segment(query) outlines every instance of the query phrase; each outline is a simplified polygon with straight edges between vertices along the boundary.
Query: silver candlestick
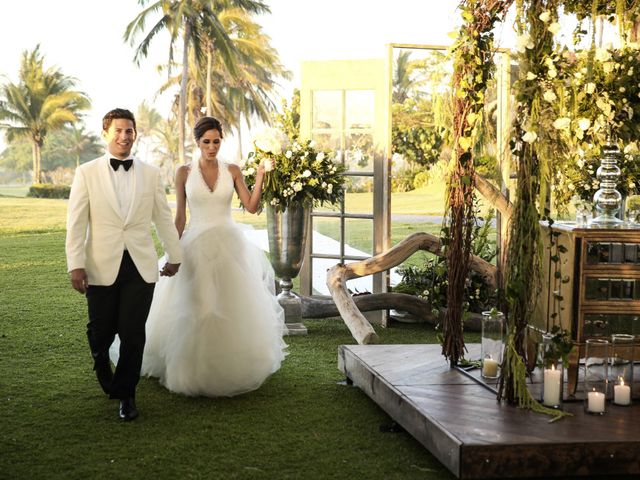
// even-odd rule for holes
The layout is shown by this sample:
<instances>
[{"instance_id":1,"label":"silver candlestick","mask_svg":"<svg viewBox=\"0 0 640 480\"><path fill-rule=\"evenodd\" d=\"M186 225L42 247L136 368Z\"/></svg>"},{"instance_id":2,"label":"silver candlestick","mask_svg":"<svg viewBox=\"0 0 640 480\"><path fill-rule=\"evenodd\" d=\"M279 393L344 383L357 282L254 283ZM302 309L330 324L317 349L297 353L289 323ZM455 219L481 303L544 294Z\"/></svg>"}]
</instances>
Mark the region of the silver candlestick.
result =
<instances>
[{"instance_id":1,"label":"silver candlestick","mask_svg":"<svg viewBox=\"0 0 640 480\"><path fill-rule=\"evenodd\" d=\"M596 226L615 226L624 223L615 215L620 211L622 204L622 196L616 188L621 172L617 164L622 154L615 143L609 138L603 148L603 155L601 159L601 165L597 170L596 175L600 182L600 187L594 195L593 200L597 215L590 223Z\"/></svg>"}]
</instances>

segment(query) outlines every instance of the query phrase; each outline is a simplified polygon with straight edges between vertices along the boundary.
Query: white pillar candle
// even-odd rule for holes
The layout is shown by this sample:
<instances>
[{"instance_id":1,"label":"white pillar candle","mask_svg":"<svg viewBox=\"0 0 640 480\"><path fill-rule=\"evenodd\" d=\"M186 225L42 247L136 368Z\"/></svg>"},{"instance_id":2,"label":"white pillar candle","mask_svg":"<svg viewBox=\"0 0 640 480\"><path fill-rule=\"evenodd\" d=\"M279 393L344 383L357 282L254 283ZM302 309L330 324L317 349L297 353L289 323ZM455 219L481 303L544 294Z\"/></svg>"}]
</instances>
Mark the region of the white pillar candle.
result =
<instances>
[{"instance_id":1,"label":"white pillar candle","mask_svg":"<svg viewBox=\"0 0 640 480\"><path fill-rule=\"evenodd\" d=\"M484 358L482 366L482 376L486 377L490 377L494 378L498 376L498 366L499 366L497 361L490 358Z\"/></svg>"},{"instance_id":2,"label":"white pillar candle","mask_svg":"<svg viewBox=\"0 0 640 480\"><path fill-rule=\"evenodd\" d=\"M552 365L552 369L544 369L543 390L543 404L547 406L556 406L560 404L561 383L562 381L561 374L562 374L561 370L556 370Z\"/></svg>"},{"instance_id":3,"label":"white pillar candle","mask_svg":"<svg viewBox=\"0 0 640 480\"><path fill-rule=\"evenodd\" d=\"M603 413L605 410L605 397L604 393L600 392L593 391L588 393L588 397L587 410L594 413Z\"/></svg>"},{"instance_id":4,"label":"white pillar candle","mask_svg":"<svg viewBox=\"0 0 640 480\"><path fill-rule=\"evenodd\" d=\"M629 385L625 385L623 380L621 380L620 384L614 386L614 403L618 405L630 405L631 401L631 390Z\"/></svg>"}]
</instances>

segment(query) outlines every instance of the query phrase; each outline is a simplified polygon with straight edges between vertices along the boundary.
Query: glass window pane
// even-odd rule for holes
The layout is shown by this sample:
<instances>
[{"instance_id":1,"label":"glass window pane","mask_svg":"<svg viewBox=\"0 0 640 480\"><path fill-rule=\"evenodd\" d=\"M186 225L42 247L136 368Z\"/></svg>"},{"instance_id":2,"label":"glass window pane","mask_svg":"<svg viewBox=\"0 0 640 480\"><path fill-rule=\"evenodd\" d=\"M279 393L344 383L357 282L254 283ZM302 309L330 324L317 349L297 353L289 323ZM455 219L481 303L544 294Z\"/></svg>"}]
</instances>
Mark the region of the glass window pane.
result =
<instances>
[{"instance_id":1,"label":"glass window pane","mask_svg":"<svg viewBox=\"0 0 640 480\"><path fill-rule=\"evenodd\" d=\"M370 133L351 133L346 136L345 155L345 163L349 171L359 171L373 172L374 165L373 156L373 135Z\"/></svg>"},{"instance_id":2,"label":"glass window pane","mask_svg":"<svg viewBox=\"0 0 640 480\"><path fill-rule=\"evenodd\" d=\"M373 221L369 219L348 219L345 219L345 255L354 256L373 256Z\"/></svg>"},{"instance_id":3,"label":"glass window pane","mask_svg":"<svg viewBox=\"0 0 640 480\"><path fill-rule=\"evenodd\" d=\"M329 259L324 259L312 258L311 268L312 286L312 295L330 295L329 289L326 285L326 280L327 270L339 263L339 260Z\"/></svg>"},{"instance_id":4,"label":"glass window pane","mask_svg":"<svg viewBox=\"0 0 640 480\"><path fill-rule=\"evenodd\" d=\"M322 131L314 131L312 134L312 140L316 141L318 149L331 151L336 154L336 161L342 162L342 157L340 149L341 145L340 133L336 130L324 130Z\"/></svg>"},{"instance_id":5,"label":"glass window pane","mask_svg":"<svg viewBox=\"0 0 640 480\"><path fill-rule=\"evenodd\" d=\"M334 218L312 217L313 234L312 243L312 254L340 255L340 218Z\"/></svg>"},{"instance_id":6,"label":"glass window pane","mask_svg":"<svg viewBox=\"0 0 640 480\"><path fill-rule=\"evenodd\" d=\"M371 129L374 123L375 96L373 90L349 90L345 92L345 117L347 129Z\"/></svg>"},{"instance_id":7,"label":"glass window pane","mask_svg":"<svg viewBox=\"0 0 640 480\"><path fill-rule=\"evenodd\" d=\"M312 129L341 129L342 99L342 91L313 91L312 109L313 113L312 118Z\"/></svg>"},{"instance_id":8,"label":"glass window pane","mask_svg":"<svg viewBox=\"0 0 640 480\"><path fill-rule=\"evenodd\" d=\"M373 177L365 176L347 176L345 202L345 212L350 213L373 214Z\"/></svg>"}]
</instances>

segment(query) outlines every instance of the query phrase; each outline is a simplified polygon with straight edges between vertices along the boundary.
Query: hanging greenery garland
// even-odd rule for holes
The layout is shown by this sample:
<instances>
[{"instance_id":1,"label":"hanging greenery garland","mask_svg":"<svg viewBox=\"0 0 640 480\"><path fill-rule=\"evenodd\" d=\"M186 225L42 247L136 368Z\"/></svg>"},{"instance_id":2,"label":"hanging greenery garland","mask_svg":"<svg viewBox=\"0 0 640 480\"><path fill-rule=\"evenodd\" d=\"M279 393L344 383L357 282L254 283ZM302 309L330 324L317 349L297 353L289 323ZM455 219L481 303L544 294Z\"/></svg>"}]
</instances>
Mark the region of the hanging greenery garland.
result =
<instances>
[{"instance_id":1,"label":"hanging greenery garland","mask_svg":"<svg viewBox=\"0 0 640 480\"><path fill-rule=\"evenodd\" d=\"M481 114L485 100L485 91L493 70L493 26L504 17L513 0L464 0L460 6L463 22L456 41L450 49L453 58L454 72L452 78L453 104L453 124L452 139L453 151L451 169L447 187L447 209L442 234L448 273L447 289L448 307L443 324L443 354L452 365L458 363L465 351L462 323L465 284L467 280L475 213L474 205L475 172L472 152L476 122Z\"/></svg>"}]
</instances>

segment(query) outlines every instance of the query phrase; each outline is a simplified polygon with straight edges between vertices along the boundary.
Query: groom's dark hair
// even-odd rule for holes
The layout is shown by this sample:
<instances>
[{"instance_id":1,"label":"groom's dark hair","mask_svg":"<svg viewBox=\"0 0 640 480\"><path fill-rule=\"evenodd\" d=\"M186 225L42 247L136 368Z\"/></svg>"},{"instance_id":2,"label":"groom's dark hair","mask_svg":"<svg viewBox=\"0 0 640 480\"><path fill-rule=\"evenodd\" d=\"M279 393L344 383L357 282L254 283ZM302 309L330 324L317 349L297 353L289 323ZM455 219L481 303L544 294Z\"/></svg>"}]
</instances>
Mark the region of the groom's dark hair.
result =
<instances>
[{"instance_id":1,"label":"groom's dark hair","mask_svg":"<svg viewBox=\"0 0 640 480\"><path fill-rule=\"evenodd\" d=\"M103 118L102 123L103 131L108 131L114 119L124 119L131 120L133 124L134 130L137 133L136 123L134 115L132 112L126 109L117 108L108 112Z\"/></svg>"}]
</instances>

